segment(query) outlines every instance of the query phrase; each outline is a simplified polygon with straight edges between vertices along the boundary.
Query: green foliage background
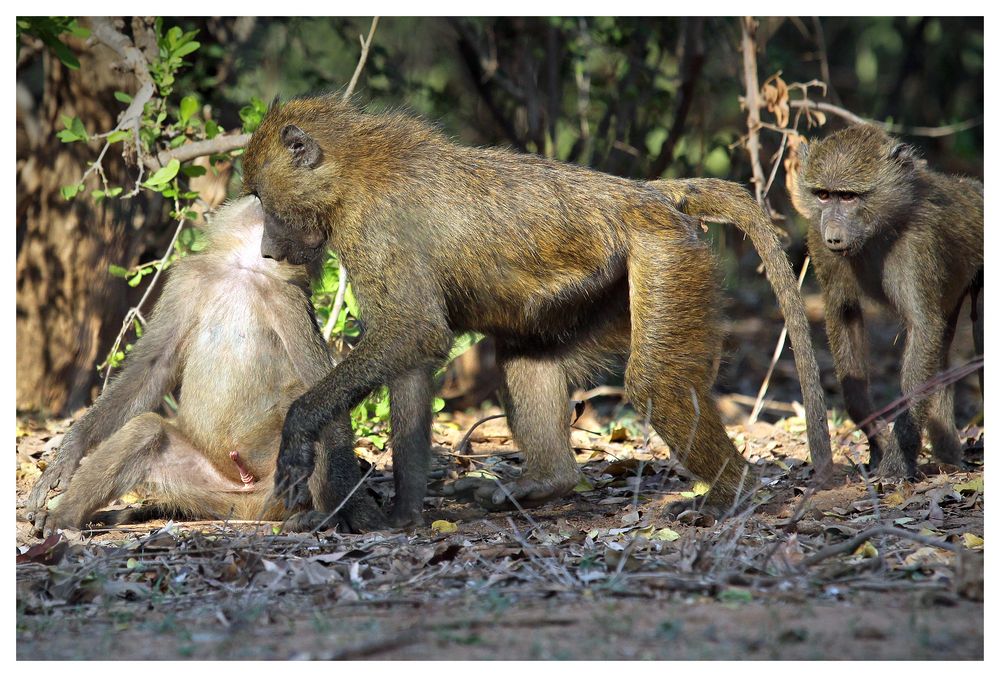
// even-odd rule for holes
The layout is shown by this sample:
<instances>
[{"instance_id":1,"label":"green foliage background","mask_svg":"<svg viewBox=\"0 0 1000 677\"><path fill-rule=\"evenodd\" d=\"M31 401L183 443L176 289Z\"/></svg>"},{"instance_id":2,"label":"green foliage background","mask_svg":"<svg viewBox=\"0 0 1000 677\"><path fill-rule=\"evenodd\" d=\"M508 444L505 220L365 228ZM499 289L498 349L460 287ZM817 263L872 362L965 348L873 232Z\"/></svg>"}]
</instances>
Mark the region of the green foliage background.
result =
<instances>
[{"instance_id":1,"label":"green foliage background","mask_svg":"<svg viewBox=\"0 0 1000 677\"><path fill-rule=\"evenodd\" d=\"M739 22L736 18L387 18L382 18L354 99L376 109L403 108L434 121L461 143L508 146L634 178L713 176L747 183L751 170L740 140L746 131ZM157 20L159 58L150 68L158 93L144 111L140 142L148 151L165 150L234 130L253 131L271 99L344 89L358 62L359 36L367 34L371 18L245 18L167 19ZM984 91L983 18L762 18L759 33L758 69L760 81L779 71L786 82L828 79L828 101L864 117L910 126L940 126L982 116ZM982 125L939 138L908 137L938 169L982 176L984 130ZM174 219L193 217L189 179L206 171L204 167L174 161L143 181L143 189L157 191L174 202ZM70 18L21 18L17 22L19 51L22 33L38 37L68 67L78 69L80 64L64 40L87 32ZM78 119L65 116L59 138L66 143L89 143L102 133L115 151L131 141L125 131L87 130ZM314 291L318 318L326 323L338 283L338 263L332 254ZM354 412L360 434L374 434L387 417L387 402L382 391ZM63 188L64 198L101 200L122 197L123 187L105 183L88 192L83 181ZM350 293L333 330L349 342L358 335L360 312ZM110 272L135 286L170 259L132 267L112 266ZM746 247L721 247L729 284L739 281ZM200 248L198 229L192 226L180 233L178 255ZM779 212L791 215L779 177L768 198ZM781 137L764 130L762 139L766 169ZM825 129L801 130L809 136L841 127L844 122L830 115ZM112 366L124 357L128 345L107 357ZM794 238L791 255L801 258L801 237ZM115 94L124 111L133 92ZM229 191L239 190L239 159ZM799 237L802 229L792 220L788 229Z\"/></svg>"}]
</instances>

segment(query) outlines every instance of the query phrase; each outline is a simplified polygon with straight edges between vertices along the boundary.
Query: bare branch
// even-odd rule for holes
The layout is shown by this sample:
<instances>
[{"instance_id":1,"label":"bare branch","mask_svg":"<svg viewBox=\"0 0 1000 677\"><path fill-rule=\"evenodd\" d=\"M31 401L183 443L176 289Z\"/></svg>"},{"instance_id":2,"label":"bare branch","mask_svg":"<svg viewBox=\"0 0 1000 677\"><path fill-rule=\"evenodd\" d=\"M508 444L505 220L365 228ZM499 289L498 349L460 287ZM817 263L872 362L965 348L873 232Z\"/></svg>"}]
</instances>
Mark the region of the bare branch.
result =
<instances>
[{"instance_id":1,"label":"bare branch","mask_svg":"<svg viewBox=\"0 0 1000 677\"><path fill-rule=\"evenodd\" d=\"M358 63L352 77L347 89L344 94L344 101L348 100L352 94L367 60L368 52L376 29L379 21L379 16L373 17L369 33L367 39L361 37L361 52Z\"/></svg>"},{"instance_id":2,"label":"bare branch","mask_svg":"<svg viewBox=\"0 0 1000 677\"><path fill-rule=\"evenodd\" d=\"M189 143L172 150L159 152L155 160L151 157L146 160L145 164L151 169L156 169L167 164L174 159L184 162L203 156L225 153L244 147L249 142L250 134L229 134L216 136L215 138Z\"/></svg>"},{"instance_id":3,"label":"bare branch","mask_svg":"<svg viewBox=\"0 0 1000 677\"><path fill-rule=\"evenodd\" d=\"M954 134L974 128L983 124L984 120L983 116L968 119L961 122L937 127L917 126L913 127L864 118L842 107L826 102L818 102L807 99L789 101L790 108L813 109L838 116L852 124L872 124L881 127L890 133L937 138ZM758 102L759 108L767 105L762 102Z\"/></svg>"}]
</instances>

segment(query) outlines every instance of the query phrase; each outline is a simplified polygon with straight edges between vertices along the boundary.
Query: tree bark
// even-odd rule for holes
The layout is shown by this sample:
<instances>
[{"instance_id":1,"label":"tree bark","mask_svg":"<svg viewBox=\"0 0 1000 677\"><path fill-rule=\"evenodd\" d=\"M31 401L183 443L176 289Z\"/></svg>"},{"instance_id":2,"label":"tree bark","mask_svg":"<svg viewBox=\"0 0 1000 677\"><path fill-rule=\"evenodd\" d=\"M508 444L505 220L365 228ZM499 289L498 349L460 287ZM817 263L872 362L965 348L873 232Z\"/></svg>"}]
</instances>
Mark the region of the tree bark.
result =
<instances>
[{"instance_id":1,"label":"tree bark","mask_svg":"<svg viewBox=\"0 0 1000 677\"><path fill-rule=\"evenodd\" d=\"M132 92L136 86L132 78L115 69L116 54L100 45L87 47L79 40L69 42L82 63L78 71L69 70L44 48L18 70L17 143L17 187L16 396L18 409L68 413L91 402L99 376L95 368L117 335L133 289L108 274L108 264L134 265L147 248L156 247L169 220L163 199L146 191L127 201L111 199L95 204L89 194L101 179L91 175L85 191L69 202L60 195L61 187L78 181L88 164L97 157L97 143L62 144L55 135L62 128L61 115L78 116L90 133L112 130L122 105L113 98L114 90ZM103 164L110 183L131 190L137 171L125 165L117 145L108 151ZM40 74L43 89L37 89Z\"/></svg>"}]
</instances>

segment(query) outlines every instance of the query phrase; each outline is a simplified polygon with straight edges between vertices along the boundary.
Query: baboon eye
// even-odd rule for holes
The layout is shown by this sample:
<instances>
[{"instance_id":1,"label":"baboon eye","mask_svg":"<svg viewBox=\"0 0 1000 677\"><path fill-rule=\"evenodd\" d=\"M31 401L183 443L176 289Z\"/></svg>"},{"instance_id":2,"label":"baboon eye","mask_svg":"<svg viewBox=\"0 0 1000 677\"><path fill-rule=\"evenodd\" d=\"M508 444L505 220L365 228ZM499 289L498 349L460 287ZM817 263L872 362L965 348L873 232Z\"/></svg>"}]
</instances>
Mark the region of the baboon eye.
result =
<instances>
[{"instance_id":1,"label":"baboon eye","mask_svg":"<svg viewBox=\"0 0 1000 677\"><path fill-rule=\"evenodd\" d=\"M818 190L813 194L822 202L826 202L830 197L830 192L823 190Z\"/></svg>"},{"instance_id":2,"label":"baboon eye","mask_svg":"<svg viewBox=\"0 0 1000 677\"><path fill-rule=\"evenodd\" d=\"M840 199L845 202L852 202L858 197L856 193L848 192L841 192L840 195Z\"/></svg>"}]
</instances>

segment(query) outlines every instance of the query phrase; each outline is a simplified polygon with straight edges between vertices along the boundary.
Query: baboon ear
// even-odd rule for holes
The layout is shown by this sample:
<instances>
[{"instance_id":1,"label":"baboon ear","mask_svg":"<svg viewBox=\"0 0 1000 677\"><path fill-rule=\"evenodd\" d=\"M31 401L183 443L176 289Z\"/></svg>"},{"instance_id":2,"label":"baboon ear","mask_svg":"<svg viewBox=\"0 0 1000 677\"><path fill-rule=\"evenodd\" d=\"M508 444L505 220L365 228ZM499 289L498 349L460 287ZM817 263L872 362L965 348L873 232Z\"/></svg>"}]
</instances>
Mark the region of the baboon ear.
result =
<instances>
[{"instance_id":1,"label":"baboon ear","mask_svg":"<svg viewBox=\"0 0 1000 677\"><path fill-rule=\"evenodd\" d=\"M291 152L293 164L298 167L314 168L322 162L322 150L317 142L299 127L295 125L289 124L282 128L280 135L281 143Z\"/></svg>"},{"instance_id":2,"label":"baboon ear","mask_svg":"<svg viewBox=\"0 0 1000 677\"><path fill-rule=\"evenodd\" d=\"M898 161L902 164L907 165L913 164L917 157L916 150L910 145L903 143L898 143L890 150L889 159Z\"/></svg>"}]
</instances>

